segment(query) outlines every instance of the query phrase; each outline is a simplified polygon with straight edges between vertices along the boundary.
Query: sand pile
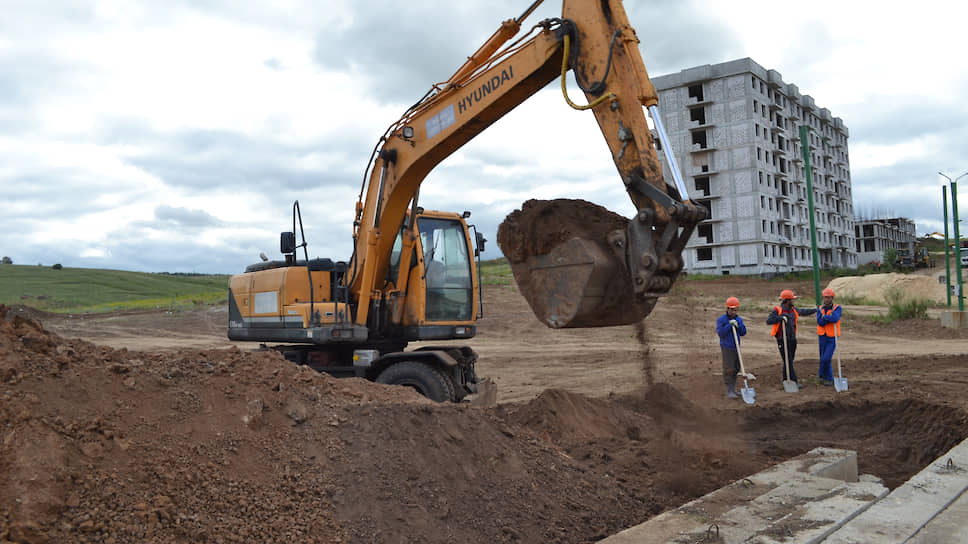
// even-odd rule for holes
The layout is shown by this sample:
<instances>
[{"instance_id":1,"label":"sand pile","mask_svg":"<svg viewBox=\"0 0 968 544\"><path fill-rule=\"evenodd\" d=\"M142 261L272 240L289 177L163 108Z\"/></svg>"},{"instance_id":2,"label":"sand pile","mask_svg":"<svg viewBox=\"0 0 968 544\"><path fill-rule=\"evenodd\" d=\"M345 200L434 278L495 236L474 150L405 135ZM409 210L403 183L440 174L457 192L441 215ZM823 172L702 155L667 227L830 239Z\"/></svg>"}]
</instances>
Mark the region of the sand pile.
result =
<instances>
[{"instance_id":1,"label":"sand pile","mask_svg":"<svg viewBox=\"0 0 968 544\"><path fill-rule=\"evenodd\" d=\"M909 274L888 273L862 276L841 277L833 279L828 286L834 290L838 297L855 297L877 302L887 302L886 295L894 290L898 290L902 295L904 299L924 299L936 303L943 303L946 299L945 284L939 283L935 277Z\"/></svg>"}]
</instances>

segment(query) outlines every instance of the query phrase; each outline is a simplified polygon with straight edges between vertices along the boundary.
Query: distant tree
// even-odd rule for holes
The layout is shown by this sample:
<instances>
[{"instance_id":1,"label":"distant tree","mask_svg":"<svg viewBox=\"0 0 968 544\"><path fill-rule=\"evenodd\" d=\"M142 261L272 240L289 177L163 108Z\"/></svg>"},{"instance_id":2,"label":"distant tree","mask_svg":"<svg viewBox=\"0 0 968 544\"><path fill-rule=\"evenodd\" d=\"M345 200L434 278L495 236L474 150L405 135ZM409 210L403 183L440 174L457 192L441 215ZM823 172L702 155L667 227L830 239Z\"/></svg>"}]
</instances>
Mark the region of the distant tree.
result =
<instances>
[{"instance_id":1,"label":"distant tree","mask_svg":"<svg viewBox=\"0 0 968 544\"><path fill-rule=\"evenodd\" d=\"M59 263L57 263L52 266L52 269L56 270L60 270L63 268L61 264Z\"/></svg>"},{"instance_id":2,"label":"distant tree","mask_svg":"<svg viewBox=\"0 0 968 544\"><path fill-rule=\"evenodd\" d=\"M897 258L897 250L894 248L889 248L884 251L883 256L883 266L888 272L893 271L895 266L895 262Z\"/></svg>"},{"instance_id":3,"label":"distant tree","mask_svg":"<svg viewBox=\"0 0 968 544\"><path fill-rule=\"evenodd\" d=\"M1 261L0 259L0 264L13 264L13 263L12 259L8 256L3 256Z\"/></svg>"}]
</instances>

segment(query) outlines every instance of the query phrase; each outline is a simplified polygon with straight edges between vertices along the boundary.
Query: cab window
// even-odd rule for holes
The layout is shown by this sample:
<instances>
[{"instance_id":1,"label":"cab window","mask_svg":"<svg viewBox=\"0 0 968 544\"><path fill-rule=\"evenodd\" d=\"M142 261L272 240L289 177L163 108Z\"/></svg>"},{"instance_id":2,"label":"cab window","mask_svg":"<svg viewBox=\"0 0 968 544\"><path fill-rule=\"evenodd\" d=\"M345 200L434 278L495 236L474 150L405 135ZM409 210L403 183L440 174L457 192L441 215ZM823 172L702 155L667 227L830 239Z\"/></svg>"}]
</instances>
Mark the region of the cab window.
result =
<instances>
[{"instance_id":1,"label":"cab window","mask_svg":"<svg viewBox=\"0 0 968 544\"><path fill-rule=\"evenodd\" d=\"M426 319L430 321L447 321L468 320L472 318L473 289L471 271L471 262L468 251L464 228L460 221L422 217L417 220L421 245L424 256L426 291Z\"/></svg>"}]
</instances>

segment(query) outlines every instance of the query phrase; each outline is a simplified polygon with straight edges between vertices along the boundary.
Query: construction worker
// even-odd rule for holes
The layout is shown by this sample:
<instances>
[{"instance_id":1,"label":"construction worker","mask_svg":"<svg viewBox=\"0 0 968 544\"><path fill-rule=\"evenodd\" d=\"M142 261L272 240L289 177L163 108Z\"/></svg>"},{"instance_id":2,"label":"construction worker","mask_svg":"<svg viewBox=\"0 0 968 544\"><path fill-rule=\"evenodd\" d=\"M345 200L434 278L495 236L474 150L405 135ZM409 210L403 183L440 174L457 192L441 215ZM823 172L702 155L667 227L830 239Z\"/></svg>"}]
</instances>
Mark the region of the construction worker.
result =
<instances>
[{"instance_id":1,"label":"construction worker","mask_svg":"<svg viewBox=\"0 0 968 544\"><path fill-rule=\"evenodd\" d=\"M823 303L817 313L817 330L819 341L820 360L818 375L823 385L828 386L833 385L833 375L831 362L836 346L836 339L840 334L840 321L842 313L842 307L834 303L835 292L831 289L827 288L822 291Z\"/></svg>"},{"instance_id":2,"label":"construction worker","mask_svg":"<svg viewBox=\"0 0 968 544\"><path fill-rule=\"evenodd\" d=\"M783 363L782 381L791 380L801 385L798 379L794 368L794 364L797 342L797 323L799 315L808 316L815 314L818 310L811 308L797 309L794 304L795 295L792 290L786 289L781 291L779 299L781 303L772 310L766 321L767 325L772 325L771 334L776 338ZM789 377L787 373L787 367L789 367ZM784 329L786 333L784 340Z\"/></svg>"},{"instance_id":3,"label":"construction worker","mask_svg":"<svg viewBox=\"0 0 968 544\"><path fill-rule=\"evenodd\" d=\"M726 312L718 318L716 327L720 342L722 357L723 378L726 386L726 396L731 399L740 398L735 389L737 376L740 370L737 340L741 337L746 335L747 331L742 318L738 316L739 300L735 297L729 297L726 301ZM734 339L734 329L736 334Z\"/></svg>"}]
</instances>

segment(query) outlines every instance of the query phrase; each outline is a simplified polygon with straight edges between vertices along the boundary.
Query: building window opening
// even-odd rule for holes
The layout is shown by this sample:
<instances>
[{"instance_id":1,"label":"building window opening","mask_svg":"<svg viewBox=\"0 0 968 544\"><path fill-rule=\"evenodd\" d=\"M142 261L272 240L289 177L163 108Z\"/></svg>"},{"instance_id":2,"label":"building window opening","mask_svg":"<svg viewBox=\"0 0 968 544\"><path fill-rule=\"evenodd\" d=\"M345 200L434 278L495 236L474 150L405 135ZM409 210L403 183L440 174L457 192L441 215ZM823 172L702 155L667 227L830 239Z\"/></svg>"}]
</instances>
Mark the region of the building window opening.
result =
<instances>
[{"instance_id":1,"label":"building window opening","mask_svg":"<svg viewBox=\"0 0 968 544\"><path fill-rule=\"evenodd\" d=\"M697 248L697 261L712 261L713 257L712 256L712 248Z\"/></svg>"},{"instance_id":2,"label":"building window opening","mask_svg":"<svg viewBox=\"0 0 968 544\"><path fill-rule=\"evenodd\" d=\"M709 177L696 177L695 182L696 190L702 192L703 196L710 196L710 181Z\"/></svg>"},{"instance_id":3,"label":"building window opening","mask_svg":"<svg viewBox=\"0 0 968 544\"><path fill-rule=\"evenodd\" d=\"M699 200L695 202L702 206L706 209L706 219L709 220L713 219L713 216L711 208L711 200Z\"/></svg>"},{"instance_id":4,"label":"building window opening","mask_svg":"<svg viewBox=\"0 0 968 544\"><path fill-rule=\"evenodd\" d=\"M707 149L707 137L705 131L698 131L693 133L692 134L692 142L694 146L698 144L700 149Z\"/></svg>"},{"instance_id":5,"label":"building window opening","mask_svg":"<svg viewBox=\"0 0 968 544\"><path fill-rule=\"evenodd\" d=\"M705 238L705 243L709 244L713 243L713 230L711 224L702 224L697 227L697 233L700 238Z\"/></svg>"},{"instance_id":6,"label":"building window opening","mask_svg":"<svg viewBox=\"0 0 968 544\"><path fill-rule=\"evenodd\" d=\"M698 103L704 101L703 93L703 89L701 84L689 86L688 91L688 96L691 98L695 98Z\"/></svg>"},{"instance_id":7,"label":"building window opening","mask_svg":"<svg viewBox=\"0 0 968 544\"><path fill-rule=\"evenodd\" d=\"M705 112L704 108L700 107L701 108L696 108L690 109L690 120L693 121L698 122L699 125L703 125L706 123Z\"/></svg>"}]
</instances>

